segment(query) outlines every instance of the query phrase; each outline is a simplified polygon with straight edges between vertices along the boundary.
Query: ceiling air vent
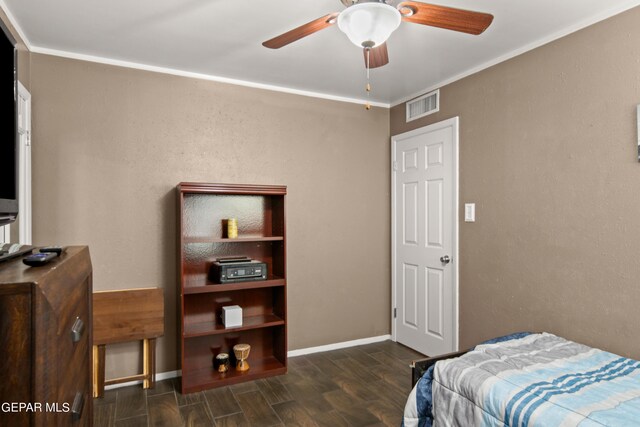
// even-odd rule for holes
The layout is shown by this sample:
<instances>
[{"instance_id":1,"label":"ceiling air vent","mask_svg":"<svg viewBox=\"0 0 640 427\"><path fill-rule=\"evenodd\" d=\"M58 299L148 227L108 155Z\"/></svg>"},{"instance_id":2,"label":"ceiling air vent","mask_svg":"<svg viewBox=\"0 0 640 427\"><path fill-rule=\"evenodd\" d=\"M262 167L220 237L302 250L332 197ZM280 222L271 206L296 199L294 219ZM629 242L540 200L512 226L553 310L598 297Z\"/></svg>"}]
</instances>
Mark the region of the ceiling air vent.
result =
<instances>
[{"instance_id":1,"label":"ceiling air vent","mask_svg":"<svg viewBox=\"0 0 640 427\"><path fill-rule=\"evenodd\" d=\"M406 103L406 122L408 122L420 118L439 111L439 89L419 97Z\"/></svg>"}]
</instances>

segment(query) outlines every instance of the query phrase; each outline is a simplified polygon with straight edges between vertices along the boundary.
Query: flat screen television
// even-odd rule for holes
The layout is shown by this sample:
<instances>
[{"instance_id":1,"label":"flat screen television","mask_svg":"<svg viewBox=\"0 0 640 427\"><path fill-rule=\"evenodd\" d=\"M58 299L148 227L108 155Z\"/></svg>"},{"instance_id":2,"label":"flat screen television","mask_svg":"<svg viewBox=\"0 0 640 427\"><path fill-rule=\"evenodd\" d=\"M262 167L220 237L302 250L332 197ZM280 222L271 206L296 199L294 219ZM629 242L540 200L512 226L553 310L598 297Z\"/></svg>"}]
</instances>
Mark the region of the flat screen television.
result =
<instances>
[{"instance_id":1,"label":"flat screen television","mask_svg":"<svg viewBox=\"0 0 640 427\"><path fill-rule=\"evenodd\" d=\"M0 226L15 221L18 213L18 167L19 163L18 154L18 136L17 127L18 123L17 104L18 87L17 82L17 53L15 40L2 21L0 20L0 61L0 112L3 116L0 121ZM13 115L6 114L12 111Z\"/></svg>"}]
</instances>

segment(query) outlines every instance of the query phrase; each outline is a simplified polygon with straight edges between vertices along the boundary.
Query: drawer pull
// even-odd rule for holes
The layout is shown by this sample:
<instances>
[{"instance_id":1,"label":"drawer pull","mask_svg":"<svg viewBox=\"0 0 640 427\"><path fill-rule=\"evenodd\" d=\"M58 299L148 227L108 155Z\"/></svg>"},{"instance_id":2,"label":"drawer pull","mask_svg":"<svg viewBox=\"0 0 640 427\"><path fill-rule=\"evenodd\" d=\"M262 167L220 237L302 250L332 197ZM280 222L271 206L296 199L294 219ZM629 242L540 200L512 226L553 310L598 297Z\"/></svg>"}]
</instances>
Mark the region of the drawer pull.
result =
<instances>
[{"instance_id":1,"label":"drawer pull","mask_svg":"<svg viewBox=\"0 0 640 427\"><path fill-rule=\"evenodd\" d=\"M77 392L74 399L71 410L73 420L77 420L81 418L82 413L84 405L84 396L82 392Z\"/></svg>"},{"instance_id":2,"label":"drawer pull","mask_svg":"<svg viewBox=\"0 0 640 427\"><path fill-rule=\"evenodd\" d=\"M81 338L84 331L84 322L78 317L77 317L71 329L71 334L72 340L74 343L79 342Z\"/></svg>"}]
</instances>

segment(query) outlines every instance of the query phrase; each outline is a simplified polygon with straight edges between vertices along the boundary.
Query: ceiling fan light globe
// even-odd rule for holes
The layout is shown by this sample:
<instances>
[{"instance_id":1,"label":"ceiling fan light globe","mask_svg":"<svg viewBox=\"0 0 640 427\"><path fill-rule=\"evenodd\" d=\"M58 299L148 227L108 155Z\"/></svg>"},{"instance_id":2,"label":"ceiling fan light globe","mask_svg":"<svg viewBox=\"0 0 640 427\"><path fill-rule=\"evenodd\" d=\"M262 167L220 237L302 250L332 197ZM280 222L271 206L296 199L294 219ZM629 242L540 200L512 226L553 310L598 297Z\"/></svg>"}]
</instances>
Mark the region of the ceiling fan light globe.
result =
<instances>
[{"instance_id":1,"label":"ceiling fan light globe","mask_svg":"<svg viewBox=\"0 0 640 427\"><path fill-rule=\"evenodd\" d=\"M396 28L397 29L401 21L401 16L399 11L395 8L385 3L369 2L365 3L354 4L343 11L338 17L338 26L356 46L361 47L372 44L378 46L385 42Z\"/></svg>"}]
</instances>

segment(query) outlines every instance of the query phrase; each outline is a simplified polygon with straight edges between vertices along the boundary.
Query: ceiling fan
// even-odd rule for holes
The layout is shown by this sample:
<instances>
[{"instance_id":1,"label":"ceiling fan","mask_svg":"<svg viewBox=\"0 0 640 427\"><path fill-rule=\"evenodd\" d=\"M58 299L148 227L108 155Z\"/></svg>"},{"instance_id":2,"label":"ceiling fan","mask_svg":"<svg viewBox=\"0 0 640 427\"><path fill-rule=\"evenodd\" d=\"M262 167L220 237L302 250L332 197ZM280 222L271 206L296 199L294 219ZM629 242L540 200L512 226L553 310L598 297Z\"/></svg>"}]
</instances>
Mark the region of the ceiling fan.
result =
<instances>
[{"instance_id":1,"label":"ceiling fan","mask_svg":"<svg viewBox=\"0 0 640 427\"><path fill-rule=\"evenodd\" d=\"M477 35L482 33L490 26L494 15L413 1L402 1L395 7L389 4L389 0L340 0L347 8L340 12L330 13L262 43L266 48L277 49L337 23L340 30L344 32L355 45L363 48L366 68L375 68L385 65L389 62L386 40L399 25L403 21Z\"/></svg>"}]
</instances>

